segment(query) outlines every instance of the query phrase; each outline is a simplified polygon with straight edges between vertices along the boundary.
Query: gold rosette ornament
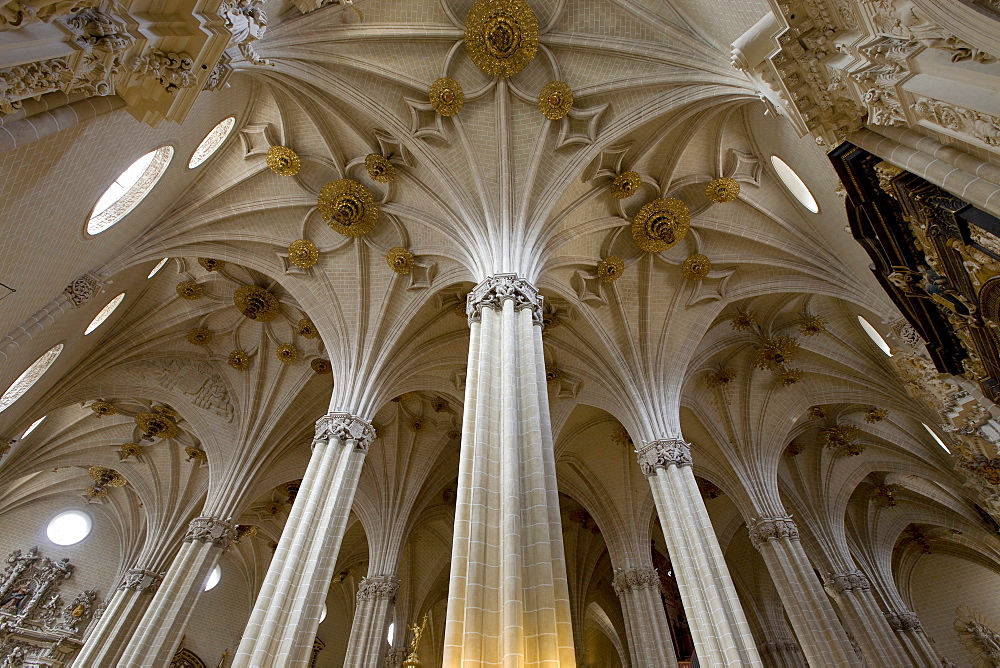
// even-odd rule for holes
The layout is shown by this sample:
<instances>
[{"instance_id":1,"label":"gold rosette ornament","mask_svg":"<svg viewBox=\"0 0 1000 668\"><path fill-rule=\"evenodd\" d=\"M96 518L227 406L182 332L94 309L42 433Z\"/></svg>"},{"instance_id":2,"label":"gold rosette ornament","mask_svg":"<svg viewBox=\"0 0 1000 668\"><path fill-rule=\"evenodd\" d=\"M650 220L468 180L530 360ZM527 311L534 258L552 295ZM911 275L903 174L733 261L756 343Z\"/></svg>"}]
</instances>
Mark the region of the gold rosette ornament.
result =
<instances>
[{"instance_id":1,"label":"gold rosette ornament","mask_svg":"<svg viewBox=\"0 0 1000 668\"><path fill-rule=\"evenodd\" d=\"M282 146L271 146L267 152L266 157L266 162L269 168L275 173L282 176L293 176L299 172L301 165L299 157L292 149Z\"/></svg>"},{"instance_id":2,"label":"gold rosette ornament","mask_svg":"<svg viewBox=\"0 0 1000 668\"><path fill-rule=\"evenodd\" d=\"M315 358L310 362L310 366L316 374L323 375L332 373L332 366L328 360L320 358Z\"/></svg>"},{"instance_id":3,"label":"gold rosette ornament","mask_svg":"<svg viewBox=\"0 0 1000 668\"><path fill-rule=\"evenodd\" d=\"M179 296L188 300L197 300L204 296L204 287L195 281L182 281L177 284L176 289Z\"/></svg>"},{"instance_id":4,"label":"gold rosette ornament","mask_svg":"<svg viewBox=\"0 0 1000 668\"><path fill-rule=\"evenodd\" d=\"M209 328L203 327L190 329L186 336L187 340L192 344L201 346L208 345L212 340L213 334Z\"/></svg>"},{"instance_id":5,"label":"gold rosette ornament","mask_svg":"<svg viewBox=\"0 0 1000 668\"><path fill-rule=\"evenodd\" d=\"M197 260L200 265L208 271L211 272L220 270L225 267L226 263L225 261L212 258L205 258L199 257Z\"/></svg>"},{"instance_id":6,"label":"gold rosette ornament","mask_svg":"<svg viewBox=\"0 0 1000 668\"><path fill-rule=\"evenodd\" d=\"M624 199L630 197L635 194L641 184L641 177L636 171L626 171L617 175L612 182L610 188L611 196L617 199Z\"/></svg>"},{"instance_id":7,"label":"gold rosette ornament","mask_svg":"<svg viewBox=\"0 0 1000 668\"><path fill-rule=\"evenodd\" d=\"M298 239L290 244L288 248L288 258L291 263L301 268L309 268L315 265L318 261L319 255L319 251L316 245L311 241L307 239Z\"/></svg>"},{"instance_id":8,"label":"gold rosette ornament","mask_svg":"<svg viewBox=\"0 0 1000 668\"><path fill-rule=\"evenodd\" d=\"M403 247L393 247L388 253L386 258L388 266L395 272L403 275L408 274L412 271L414 264L414 256L409 250Z\"/></svg>"},{"instance_id":9,"label":"gold rosette ornament","mask_svg":"<svg viewBox=\"0 0 1000 668\"><path fill-rule=\"evenodd\" d=\"M194 460L200 462L207 462L207 453L203 450L193 445L190 445L185 448L185 452L188 456L186 461L190 461Z\"/></svg>"},{"instance_id":10,"label":"gold rosette ornament","mask_svg":"<svg viewBox=\"0 0 1000 668\"><path fill-rule=\"evenodd\" d=\"M298 356L298 350L292 343L283 343L278 346L276 350L276 357L283 363L290 363L296 360Z\"/></svg>"},{"instance_id":11,"label":"gold rosette ornament","mask_svg":"<svg viewBox=\"0 0 1000 668\"><path fill-rule=\"evenodd\" d=\"M552 81L544 86L538 98L540 110L547 119L556 120L564 118L569 112L573 105L574 100L572 91L566 83L561 81Z\"/></svg>"},{"instance_id":12,"label":"gold rosette ornament","mask_svg":"<svg viewBox=\"0 0 1000 668\"><path fill-rule=\"evenodd\" d=\"M235 291L233 299L235 307L246 317L257 322L266 322L274 320L280 314L280 305L276 297L265 289L255 285L244 285Z\"/></svg>"},{"instance_id":13,"label":"gold rosette ornament","mask_svg":"<svg viewBox=\"0 0 1000 668\"><path fill-rule=\"evenodd\" d=\"M117 409L109 402L102 400L97 400L92 403L90 407L97 417L101 417L109 415L114 415L117 413Z\"/></svg>"},{"instance_id":14,"label":"gold rosette ornament","mask_svg":"<svg viewBox=\"0 0 1000 668\"><path fill-rule=\"evenodd\" d=\"M346 236L363 236L373 230L378 218L378 208L370 192L360 183L351 179L339 179L326 184L322 189L318 198L318 210L331 228Z\"/></svg>"},{"instance_id":15,"label":"gold rosette ornament","mask_svg":"<svg viewBox=\"0 0 1000 668\"><path fill-rule=\"evenodd\" d=\"M712 266L708 257L702 254L692 254L686 259L682 265L682 273L684 277L690 280L704 279L711 270Z\"/></svg>"},{"instance_id":16,"label":"gold rosette ornament","mask_svg":"<svg viewBox=\"0 0 1000 668\"><path fill-rule=\"evenodd\" d=\"M313 322L307 318L301 318L297 324L297 334L308 339L314 339L318 337L318 332Z\"/></svg>"},{"instance_id":17,"label":"gold rosette ornament","mask_svg":"<svg viewBox=\"0 0 1000 668\"><path fill-rule=\"evenodd\" d=\"M610 256L600 261L597 266L597 273L600 280L611 283L619 279L623 274L625 267L624 261L619 256Z\"/></svg>"},{"instance_id":18,"label":"gold rosette ornament","mask_svg":"<svg viewBox=\"0 0 1000 668\"><path fill-rule=\"evenodd\" d=\"M179 428L172 419L162 413L152 412L138 413L134 418L135 423L139 429L143 432L144 437L151 439L153 438L168 439L174 438L179 435Z\"/></svg>"},{"instance_id":19,"label":"gold rosette ornament","mask_svg":"<svg viewBox=\"0 0 1000 668\"><path fill-rule=\"evenodd\" d=\"M711 202L720 203L724 203L734 201L738 196L740 192L740 185L736 180L728 177L720 177L712 180L708 185L706 189L706 195Z\"/></svg>"},{"instance_id":20,"label":"gold rosette ornament","mask_svg":"<svg viewBox=\"0 0 1000 668\"><path fill-rule=\"evenodd\" d=\"M250 367L250 356L248 352L237 348L229 353L227 362L230 367L239 371L243 371Z\"/></svg>"},{"instance_id":21,"label":"gold rosette ornament","mask_svg":"<svg viewBox=\"0 0 1000 668\"><path fill-rule=\"evenodd\" d=\"M466 50L475 65L490 76L510 77L523 70L536 54L538 46L538 22L534 13L524 0L480 0L473 5L467 16L465 36Z\"/></svg>"},{"instance_id":22,"label":"gold rosette ornament","mask_svg":"<svg viewBox=\"0 0 1000 668\"><path fill-rule=\"evenodd\" d=\"M120 459L123 461L131 457L138 457L144 454L145 448L136 443L131 442L125 443L120 446Z\"/></svg>"},{"instance_id":23,"label":"gold rosette ornament","mask_svg":"<svg viewBox=\"0 0 1000 668\"><path fill-rule=\"evenodd\" d=\"M443 77L434 81L429 90L429 100L434 111L443 116L454 116L462 109L465 100L463 87L454 79L447 77Z\"/></svg>"},{"instance_id":24,"label":"gold rosette ornament","mask_svg":"<svg viewBox=\"0 0 1000 668\"><path fill-rule=\"evenodd\" d=\"M389 183L393 181L396 175L395 168L388 159L378 153L367 154L365 161L365 166L370 178L379 183Z\"/></svg>"},{"instance_id":25,"label":"gold rosette ornament","mask_svg":"<svg viewBox=\"0 0 1000 668\"><path fill-rule=\"evenodd\" d=\"M690 211L683 201L673 198L658 198L644 205L635 216L631 229L634 242L642 251L659 252L670 248L685 237L690 227Z\"/></svg>"}]
</instances>

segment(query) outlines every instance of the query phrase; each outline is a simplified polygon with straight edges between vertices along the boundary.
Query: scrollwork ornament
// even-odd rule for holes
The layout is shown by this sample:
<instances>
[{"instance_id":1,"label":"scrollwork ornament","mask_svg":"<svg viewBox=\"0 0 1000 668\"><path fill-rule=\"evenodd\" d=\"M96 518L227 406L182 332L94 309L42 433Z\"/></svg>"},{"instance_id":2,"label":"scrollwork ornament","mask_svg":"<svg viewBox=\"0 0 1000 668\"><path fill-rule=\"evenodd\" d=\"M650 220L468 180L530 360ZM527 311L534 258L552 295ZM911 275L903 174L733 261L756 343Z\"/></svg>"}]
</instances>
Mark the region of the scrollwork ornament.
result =
<instances>
[{"instance_id":1,"label":"scrollwork ornament","mask_svg":"<svg viewBox=\"0 0 1000 668\"><path fill-rule=\"evenodd\" d=\"M267 166L275 173L281 176L295 176L299 171L301 166L301 162L296 152L289 148L284 146L273 146L268 149L265 157Z\"/></svg>"},{"instance_id":2,"label":"scrollwork ornament","mask_svg":"<svg viewBox=\"0 0 1000 668\"><path fill-rule=\"evenodd\" d=\"M641 250L652 252L660 252L674 246L686 236L690 226L690 213L686 204L677 198L658 198L644 205L634 217L631 229L634 242Z\"/></svg>"},{"instance_id":3,"label":"scrollwork ornament","mask_svg":"<svg viewBox=\"0 0 1000 668\"><path fill-rule=\"evenodd\" d=\"M534 58L538 47L538 22L534 13L524 0L479 0L469 11L466 22L465 47L474 64L490 76L509 77L519 73Z\"/></svg>"},{"instance_id":4,"label":"scrollwork ornament","mask_svg":"<svg viewBox=\"0 0 1000 668\"><path fill-rule=\"evenodd\" d=\"M680 439L662 439L645 443L635 451L637 455L637 459L643 474L647 477L653 476L658 468L666 469L672 466L683 467L692 465L692 461L690 449L690 444Z\"/></svg>"},{"instance_id":5,"label":"scrollwork ornament","mask_svg":"<svg viewBox=\"0 0 1000 668\"><path fill-rule=\"evenodd\" d=\"M380 154L374 153L367 155L365 159L365 165L368 175L375 181L381 183L391 183L395 178L396 174L396 170L389 160Z\"/></svg>"},{"instance_id":6,"label":"scrollwork ornament","mask_svg":"<svg viewBox=\"0 0 1000 668\"><path fill-rule=\"evenodd\" d=\"M391 603L395 600L400 584L400 579L387 575L380 576L363 577L359 585L356 597L359 602L363 601L378 600L387 600Z\"/></svg>"},{"instance_id":7,"label":"scrollwork ornament","mask_svg":"<svg viewBox=\"0 0 1000 668\"><path fill-rule=\"evenodd\" d=\"M798 540L799 536L799 531L791 516L789 515L784 517L752 519L748 522L749 536L751 543L759 551L763 545L773 540L783 539Z\"/></svg>"},{"instance_id":8,"label":"scrollwork ornament","mask_svg":"<svg viewBox=\"0 0 1000 668\"><path fill-rule=\"evenodd\" d=\"M78 307L88 302L96 294L100 287L99 281L91 276L86 274L79 277L66 286L64 292L68 297L73 307ZM0 75L0 83L4 80Z\"/></svg>"},{"instance_id":9,"label":"scrollwork ornament","mask_svg":"<svg viewBox=\"0 0 1000 668\"><path fill-rule=\"evenodd\" d=\"M429 100L434 111L443 116L449 117L458 114L464 105L465 98L463 89L460 83L454 79L447 77L443 77L434 81L429 90Z\"/></svg>"},{"instance_id":10,"label":"scrollwork ornament","mask_svg":"<svg viewBox=\"0 0 1000 668\"><path fill-rule=\"evenodd\" d=\"M346 236L362 236L372 231L377 221L379 210L371 193L360 183L351 179L337 179L325 185L318 196L318 210L331 228Z\"/></svg>"},{"instance_id":11,"label":"scrollwork ornament","mask_svg":"<svg viewBox=\"0 0 1000 668\"><path fill-rule=\"evenodd\" d=\"M317 264L319 257L319 250L315 243L307 239L298 239L290 244L288 248L288 258L291 263L301 268L311 268Z\"/></svg>"},{"instance_id":12,"label":"scrollwork ornament","mask_svg":"<svg viewBox=\"0 0 1000 668\"><path fill-rule=\"evenodd\" d=\"M334 440L338 440L342 442L353 441L357 450L366 452L376 437L376 430L370 422L358 416L345 413L330 413L317 421L314 439L314 446L319 443Z\"/></svg>"},{"instance_id":13,"label":"scrollwork ornament","mask_svg":"<svg viewBox=\"0 0 1000 668\"><path fill-rule=\"evenodd\" d=\"M196 542L210 543L223 549L228 548L235 536L235 526L228 521L212 517L196 517L191 521L182 542Z\"/></svg>"},{"instance_id":14,"label":"scrollwork ornament","mask_svg":"<svg viewBox=\"0 0 1000 668\"><path fill-rule=\"evenodd\" d=\"M538 99L540 111L548 120L558 120L564 118L573 106L574 100L572 91L566 83L561 81L552 81L545 85L540 92Z\"/></svg>"},{"instance_id":15,"label":"scrollwork ornament","mask_svg":"<svg viewBox=\"0 0 1000 668\"><path fill-rule=\"evenodd\" d=\"M504 301L512 300L516 311L525 308L531 308L533 324L543 325L543 299L538 293L537 288L526 279L519 277L515 274L497 274L489 277L474 288L467 296L466 310L470 323L481 321L483 308L489 308L498 312L502 310Z\"/></svg>"}]
</instances>

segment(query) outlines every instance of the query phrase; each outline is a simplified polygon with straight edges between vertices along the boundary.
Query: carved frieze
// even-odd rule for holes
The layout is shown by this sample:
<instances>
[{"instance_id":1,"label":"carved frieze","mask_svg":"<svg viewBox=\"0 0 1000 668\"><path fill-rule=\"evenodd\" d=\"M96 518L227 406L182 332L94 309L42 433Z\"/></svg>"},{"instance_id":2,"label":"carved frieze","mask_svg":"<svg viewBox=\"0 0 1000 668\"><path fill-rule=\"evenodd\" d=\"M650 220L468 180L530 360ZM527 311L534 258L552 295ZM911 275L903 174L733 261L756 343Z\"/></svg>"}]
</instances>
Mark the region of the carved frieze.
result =
<instances>
[{"instance_id":1,"label":"carved frieze","mask_svg":"<svg viewBox=\"0 0 1000 668\"><path fill-rule=\"evenodd\" d=\"M354 441L356 451L366 452L376 437L376 430L370 422L360 417L346 413L329 413L317 421L313 444L314 448L319 442L328 442L333 439L343 442Z\"/></svg>"},{"instance_id":2,"label":"carved frieze","mask_svg":"<svg viewBox=\"0 0 1000 668\"><path fill-rule=\"evenodd\" d=\"M790 515L784 517L752 519L748 522L749 536L752 545L758 550L768 542L781 539L792 540L798 540L800 534L797 527Z\"/></svg>"},{"instance_id":3,"label":"carved frieze","mask_svg":"<svg viewBox=\"0 0 1000 668\"><path fill-rule=\"evenodd\" d=\"M636 450L638 462L644 475L648 477L654 475L657 468L665 469L674 466L680 467L691 466L692 462L689 444L681 439L664 439L645 443Z\"/></svg>"},{"instance_id":4,"label":"carved frieze","mask_svg":"<svg viewBox=\"0 0 1000 668\"><path fill-rule=\"evenodd\" d=\"M489 277L479 284L468 294L466 310L470 323L481 321L483 308L489 308L498 311L502 310L504 301L513 300L515 310L531 308L533 323L537 325L543 325L543 299L538 293L537 288L526 279L519 277L515 274L497 274Z\"/></svg>"},{"instance_id":5,"label":"carved frieze","mask_svg":"<svg viewBox=\"0 0 1000 668\"><path fill-rule=\"evenodd\" d=\"M394 601L400 585L400 579L387 575L378 576L363 577L359 585L356 596L358 601L383 600L388 600L390 603Z\"/></svg>"}]
</instances>

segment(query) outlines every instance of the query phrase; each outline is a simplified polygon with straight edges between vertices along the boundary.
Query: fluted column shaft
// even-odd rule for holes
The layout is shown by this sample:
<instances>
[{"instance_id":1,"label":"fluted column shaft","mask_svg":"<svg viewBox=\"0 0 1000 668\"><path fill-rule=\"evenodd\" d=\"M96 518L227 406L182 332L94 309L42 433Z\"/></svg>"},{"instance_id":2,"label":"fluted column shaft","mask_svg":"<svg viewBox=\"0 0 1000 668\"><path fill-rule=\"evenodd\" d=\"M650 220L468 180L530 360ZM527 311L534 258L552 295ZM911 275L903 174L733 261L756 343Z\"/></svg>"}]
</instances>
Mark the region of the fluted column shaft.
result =
<instances>
[{"instance_id":1,"label":"fluted column shaft","mask_svg":"<svg viewBox=\"0 0 1000 668\"><path fill-rule=\"evenodd\" d=\"M127 571L100 618L89 630L83 647L74 659L74 664L78 666L112 666L118 661L124 651L127 640L131 637L153 598L156 591L163 578L163 574L138 568L134 568Z\"/></svg>"},{"instance_id":2,"label":"fluted column shaft","mask_svg":"<svg viewBox=\"0 0 1000 668\"><path fill-rule=\"evenodd\" d=\"M751 541L761 554L773 580L799 644L810 666L862 666L847 636L800 543L798 529L790 517L754 519L748 523Z\"/></svg>"},{"instance_id":3,"label":"fluted column shaft","mask_svg":"<svg viewBox=\"0 0 1000 668\"><path fill-rule=\"evenodd\" d=\"M650 484L686 615L700 664L704 666L762 666L761 661L691 467L690 445L679 439L665 439L644 444L638 451L639 463Z\"/></svg>"},{"instance_id":4,"label":"fluted column shaft","mask_svg":"<svg viewBox=\"0 0 1000 668\"><path fill-rule=\"evenodd\" d=\"M198 517L192 521L184 537L182 547L173 561L128 644L118 664L120 668L158 668L169 664L179 645L186 625L204 588L208 575L234 537L234 527L228 521L211 517Z\"/></svg>"},{"instance_id":5,"label":"fluted column shaft","mask_svg":"<svg viewBox=\"0 0 1000 668\"><path fill-rule=\"evenodd\" d=\"M805 668L807 665L797 642L789 637L765 642L760 647L760 653L766 668Z\"/></svg>"},{"instance_id":6,"label":"fluted column shaft","mask_svg":"<svg viewBox=\"0 0 1000 668\"><path fill-rule=\"evenodd\" d=\"M677 665L676 654L672 643L669 624L660 594L660 579L655 567L616 569L613 586L621 601L625 618L632 663L634 667L651 666L673 667Z\"/></svg>"},{"instance_id":7,"label":"fluted column shaft","mask_svg":"<svg viewBox=\"0 0 1000 668\"><path fill-rule=\"evenodd\" d=\"M826 589L833 596L839 607L845 625L860 646L870 668L891 668L908 664L909 659L898 639L894 635L885 617L879 608L871 591L870 584L866 576L859 571L827 575L826 580Z\"/></svg>"},{"instance_id":8,"label":"fluted column shaft","mask_svg":"<svg viewBox=\"0 0 1000 668\"><path fill-rule=\"evenodd\" d=\"M570 610L541 335L541 300L534 285L511 274L491 276L470 293L467 306L471 330L455 524L443 666L499 666L572 668L575 664Z\"/></svg>"},{"instance_id":9,"label":"fluted column shaft","mask_svg":"<svg viewBox=\"0 0 1000 668\"><path fill-rule=\"evenodd\" d=\"M363 577L357 593L357 603L344 664L345 668L378 668L382 666L388 649L387 633L393 608L400 583L398 579L389 575Z\"/></svg>"},{"instance_id":10,"label":"fluted column shaft","mask_svg":"<svg viewBox=\"0 0 1000 668\"><path fill-rule=\"evenodd\" d=\"M344 413L331 413L318 421L311 459L232 665L236 668L257 668L305 666L311 661L313 643L345 530L365 455L375 435L372 425L362 418Z\"/></svg>"},{"instance_id":11,"label":"fluted column shaft","mask_svg":"<svg viewBox=\"0 0 1000 668\"><path fill-rule=\"evenodd\" d=\"M917 666L937 666L941 664L941 660L923 631L921 623L914 612L907 610L891 611L885 614L885 619L903 646L909 658L907 664Z\"/></svg>"}]
</instances>

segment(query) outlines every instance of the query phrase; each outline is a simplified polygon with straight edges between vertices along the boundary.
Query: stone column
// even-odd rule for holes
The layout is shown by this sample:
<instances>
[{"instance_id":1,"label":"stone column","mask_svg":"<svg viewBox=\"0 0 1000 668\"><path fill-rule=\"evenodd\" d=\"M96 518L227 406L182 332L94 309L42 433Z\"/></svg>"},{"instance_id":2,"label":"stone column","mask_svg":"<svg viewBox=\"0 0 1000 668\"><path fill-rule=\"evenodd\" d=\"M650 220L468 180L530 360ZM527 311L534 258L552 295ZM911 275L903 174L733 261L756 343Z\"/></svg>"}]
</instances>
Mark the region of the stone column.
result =
<instances>
[{"instance_id":1,"label":"stone column","mask_svg":"<svg viewBox=\"0 0 1000 668\"><path fill-rule=\"evenodd\" d=\"M388 649L387 632L400 583L399 579L389 575L363 577L357 592L357 602L344 665L351 668L378 668L382 666Z\"/></svg>"},{"instance_id":2,"label":"stone column","mask_svg":"<svg viewBox=\"0 0 1000 668\"><path fill-rule=\"evenodd\" d=\"M861 660L856 654L835 612L800 543L798 528L789 516L752 520L748 523L751 543L761 554L767 566L800 646L809 664L816 666L862 666Z\"/></svg>"},{"instance_id":3,"label":"stone column","mask_svg":"<svg viewBox=\"0 0 1000 668\"><path fill-rule=\"evenodd\" d=\"M621 602L625 618L629 645L633 666L654 666L666 668L677 665L676 654L671 639L669 624L660 594L660 579L655 567L615 569L613 587Z\"/></svg>"},{"instance_id":4,"label":"stone column","mask_svg":"<svg viewBox=\"0 0 1000 668\"><path fill-rule=\"evenodd\" d=\"M769 668L806 668L807 665L797 642L791 638L779 638L774 640L761 643L760 652L765 665Z\"/></svg>"},{"instance_id":5,"label":"stone column","mask_svg":"<svg viewBox=\"0 0 1000 668\"><path fill-rule=\"evenodd\" d=\"M376 434L369 421L347 413L331 413L318 420L311 459L232 665L236 668L265 668L277 666L305 666L310 662L322 607L330 584L364 458Z\"/></svg>"},{"instance_id":6,"label":"stone column","mask_svg":"<svg viewBox=\"0 0 1000 668\"><path fill-rule=\"evenodd\" d=\"M127 571L100 618L88 631L84 646L74 660L76 666L114 666L124 650L127 639L132 636L135 630L163 579L164 574L140 568L132 568Z\"/></svg>"},{"instance_id":7,"label":"stone column","mask_svg":"<svg viewBox=\"0 0 1000 668\"><path fill-rule=\"evenodd\" d=\"M836 601L840 609L845 626L859 644L868 665L872 668L884 667L889 668L906 665L910 659L894 636L889 624L880 609L873 596L868 578L859 570L840 573L829 573L825 580L826 589Z\"/></svg>"},{"instance_id":8,"label":"stone column","mask_svg":"<svg viewBox=\"0 0 1000 668\"><path fill-rule=\"evenodd\" d=\"M692 463L689 444L680 439L664 439L646 443L637 450L639 463L650 484L686 615L700 664L704 666L762 666L761 661L692 470Z\"/></svg>"},{"instance_id":9,"label":"stone column","mask_svg":"<svg viewBox=\"0 0 1000 668\"><path fill-rule=\"evenodd\" d=\"M914 612L907 610L899 610L886 613L885 618L890 627L894 631L909 657L907 663L911 665L924 666L937 666L941 664L941 660L923 631L921 623Z\"/></svg>"},{"instance_id":10,"label":"stone column","mask_svg":"<svg viewBox=\"0 0 1000 668\"><path fill-rule=\"evenodd\" d=\"M187 622L197 603L209 574L234 537L234 526L228 521L213 517L197 517L191 521L182 545L131 638L118 665L122 668L165 666L169 664L179 645Z\"/></svg>"},{"instance_id":11,"label":"stone column","mask_svg":"<svg viewBox=\"0 0 1000 668\"><path fill-rule=\"evenodd\" d=\"M443 658L444 666L557 666L572 668L575 664L571 619L541 336L541 300L534 286L513 274L500 274L487 278L469 294L467 308L471 327L452 561Z\"/></svg>"}]
</instances>

